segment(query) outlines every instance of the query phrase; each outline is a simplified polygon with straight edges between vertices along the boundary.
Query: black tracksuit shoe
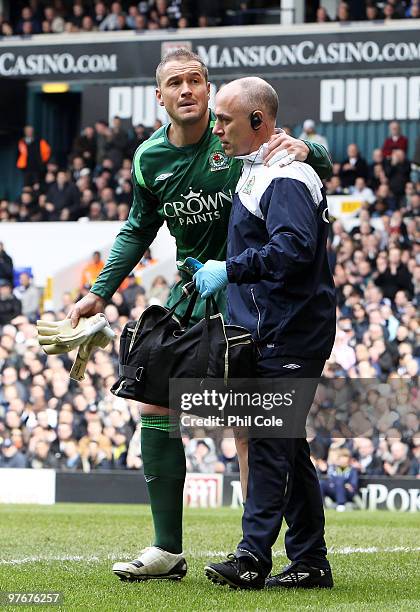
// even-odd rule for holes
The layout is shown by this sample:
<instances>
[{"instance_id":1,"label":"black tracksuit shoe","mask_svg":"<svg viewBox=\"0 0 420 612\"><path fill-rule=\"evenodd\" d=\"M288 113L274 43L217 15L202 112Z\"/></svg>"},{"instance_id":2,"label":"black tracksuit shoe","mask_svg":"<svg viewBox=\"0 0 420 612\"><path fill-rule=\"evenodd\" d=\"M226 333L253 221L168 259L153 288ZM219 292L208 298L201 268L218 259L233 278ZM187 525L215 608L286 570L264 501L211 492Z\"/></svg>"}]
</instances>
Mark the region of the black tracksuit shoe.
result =
<instances>
[{"instance_id":1,"label":"black tracksuit shoe","mask_svg":"<svg viewBox=\"0 0 420 612\"><path fill-rule=\"evenodd\" d=\"M274 576L267 578L265 584L266 588L333 588L333 580L332 573L330 568L318 568L310 566L302 562L297 562L288 566L280 573Z\"/></svg>"},{"instance_id":2,"label":"black tracksuit shoe","mask_svg":"<svg viewBox=\"0 0 420 612\"><path fill-rule=\"evenodd\" d=\"M249 556L244 556L238 557L234 554L229 554L227 561L219 563L211 563L205 567L205 573L208 579L217 584L226 585L234 589L262 589L265 585L265 577L261 572L258 563L253 561Z\"/></svg>"}]
</instances>

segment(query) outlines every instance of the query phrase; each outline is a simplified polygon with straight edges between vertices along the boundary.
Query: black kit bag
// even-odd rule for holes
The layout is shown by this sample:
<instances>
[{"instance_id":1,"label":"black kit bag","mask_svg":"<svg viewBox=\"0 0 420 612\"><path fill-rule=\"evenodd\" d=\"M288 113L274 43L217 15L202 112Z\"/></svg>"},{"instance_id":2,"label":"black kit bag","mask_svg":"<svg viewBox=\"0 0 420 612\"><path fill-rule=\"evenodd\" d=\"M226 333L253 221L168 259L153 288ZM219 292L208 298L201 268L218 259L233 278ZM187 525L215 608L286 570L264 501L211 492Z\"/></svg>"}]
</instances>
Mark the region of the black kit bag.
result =
<instances>
[{"instance_id":1,"label":"black kit bag","mask_svg":"<svg viewBox=\"0 0 420 612\"><path fill-rule=\"evenodd\" d=\"M184 296L170 309L157 305L152 305L145 310L138 321L130 321L125 325L120 340L119 363L119 378L110 391L117 396L165 407L169 407L169 378L192 378L199 379L214 378L223 379L226 384L229 378L247 378L255 376L256 366L256 355L255 344L249 331L241 326L226 325L213 297L206 299L206 317L191 327L188 326L198 295L192 282L184 286ZM178 319L175 314L176 309L185 298L190 300L186 311L182 318Z\"/></svg>"}]
</instances>

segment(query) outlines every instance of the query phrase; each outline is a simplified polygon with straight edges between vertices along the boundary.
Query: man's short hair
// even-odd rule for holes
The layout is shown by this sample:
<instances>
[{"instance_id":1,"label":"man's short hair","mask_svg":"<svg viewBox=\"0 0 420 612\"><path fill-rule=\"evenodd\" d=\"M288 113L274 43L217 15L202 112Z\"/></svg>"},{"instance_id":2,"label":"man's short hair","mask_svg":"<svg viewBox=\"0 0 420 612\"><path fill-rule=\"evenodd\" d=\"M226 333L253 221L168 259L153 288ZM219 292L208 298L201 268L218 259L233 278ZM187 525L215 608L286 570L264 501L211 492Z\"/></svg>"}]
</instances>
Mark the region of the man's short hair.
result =
<instances>
[{"instance_id":1,"label":"man's short hair","mask_svg":"<svg viewBox=\"0 0 420 612\"><path fill-rule=\"evenodd\" d=\"M156 72L156 81L159 88L161 84L161 75L163 70L167 63L174 61L194 61L198 62L201 66L202 71L205 78L206 82L208 82L208 69L203 61L200 56L186 48L179 48L171 51L166 54L157 67Z\"/></svg>"},{"instance_id":2,"label":"man's short hair","mask_svg":"<svg viewBox=\"0 0 420 612\"><path fill-rule=\"evenodd\" d=\"M271 118L276 119L278 110L278 95L272 86L266 81L258 77L244 77L239 80L243 95L243 102L249 112L253 112L255 110L265 110Z\"/></svg>"}]
</instances>

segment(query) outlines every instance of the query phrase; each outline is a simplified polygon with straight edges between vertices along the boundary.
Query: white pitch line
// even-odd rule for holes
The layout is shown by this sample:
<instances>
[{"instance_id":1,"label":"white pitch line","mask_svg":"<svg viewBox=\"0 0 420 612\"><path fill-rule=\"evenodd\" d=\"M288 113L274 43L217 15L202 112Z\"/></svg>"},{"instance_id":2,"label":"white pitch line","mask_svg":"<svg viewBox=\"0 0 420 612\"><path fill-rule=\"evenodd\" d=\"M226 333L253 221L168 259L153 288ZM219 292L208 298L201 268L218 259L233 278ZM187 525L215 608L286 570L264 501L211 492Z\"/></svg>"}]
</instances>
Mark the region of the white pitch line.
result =
<instances>
[{"instance_id":1,"label":"white pitch line","mask_svg":"<svg viewBox=\"0 0 420 612\"><path fill-rule=\"evenodd\" d=\"M328 550L328 554L336 554L340 555L359 554L386 553L404 552L411 553L420 552L420 547L406 547L402 546L381 548L373 546L365 548L357 547L354 548L350 547L336 548L332 546ZM227 551L200 551L190 554L194 557L220 557L227 556ZM285 556L285 552L279 551L273 551L273 557L278 557Z\"/></svg>"},{"instance_id":2,"label":"white pitch line","mask_svg":"<svg viewBox=\"0 0 420 612\"><path fill-rule=\"evenodd\" d=\"M128 556L124 553L120 554L110 554L101 558L97 556L68 555L58 556L32 556L19 559L0 559L0 565L19 565L42 562L92 562L97 563L105 561L112 561L124 559ZM354 548L350 547L337 548L331 547L328 554L338 555L387 553L394 553L399 552L414 553L420 551L420 547L406 547L402 546L381 548L373 546L365 548L358 547ZM226 557L228 553L225 551L186 551L186 557L201 558L221 558ZM285 556L285 553L276 550L273 554L274 557Z\"/></svg>"}]
</instances>

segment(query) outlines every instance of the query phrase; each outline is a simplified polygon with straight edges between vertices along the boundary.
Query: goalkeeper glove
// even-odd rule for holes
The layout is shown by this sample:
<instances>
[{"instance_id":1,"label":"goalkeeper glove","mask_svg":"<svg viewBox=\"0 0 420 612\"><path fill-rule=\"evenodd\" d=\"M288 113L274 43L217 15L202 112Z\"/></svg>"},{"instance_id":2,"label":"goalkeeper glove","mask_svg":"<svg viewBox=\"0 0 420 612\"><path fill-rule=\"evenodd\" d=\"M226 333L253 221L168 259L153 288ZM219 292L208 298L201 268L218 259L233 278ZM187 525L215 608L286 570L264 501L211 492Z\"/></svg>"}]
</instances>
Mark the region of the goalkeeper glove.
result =
<instances>
[{"instance_id":1,"label":"goalkeeper glove","mask_svg":"<svg viewBox=\"0 0 420 612\"><path fill-rule=\"evenodd\" d=\"M77 381L82 380L92 351L97 348L106 348L111 339L115 338L115 334L109 326L106 327L85 340L79 347L76 358L70 372L70 378Z\"/></svg>"},{"instance_id":2,"label":"goalkeeper glove","mask_svg":"<svg viewBox=\"0 0 420 612\"><path fill-rule=\"evenodd\" d=\"M85 340L104 328L109 325L105 315L100 313L87 318L81 317L78 324L73 330L70 319L66 319L54 322L39 320L37 321L38 341L47 354L60 354L69 352L82 344Z\"/></svg>"},{"instance_id":3,"label":"goalkeeper glove","mask_svg":"<svg viewBox=\"0 0 420 612\"><path fill-rule=\"evenodd\" d=\"M100 313L88 318L81 317L76 328L72 328L70 319L54 322L37 320L38 339L41 346L46 353L51 355L67 353L79 347L76 358L69 376L75 380L82 380L91 353L96 347L105 348L109 342L116 336L110 327L105 315Z\"/></svg>"}]
</instances>

